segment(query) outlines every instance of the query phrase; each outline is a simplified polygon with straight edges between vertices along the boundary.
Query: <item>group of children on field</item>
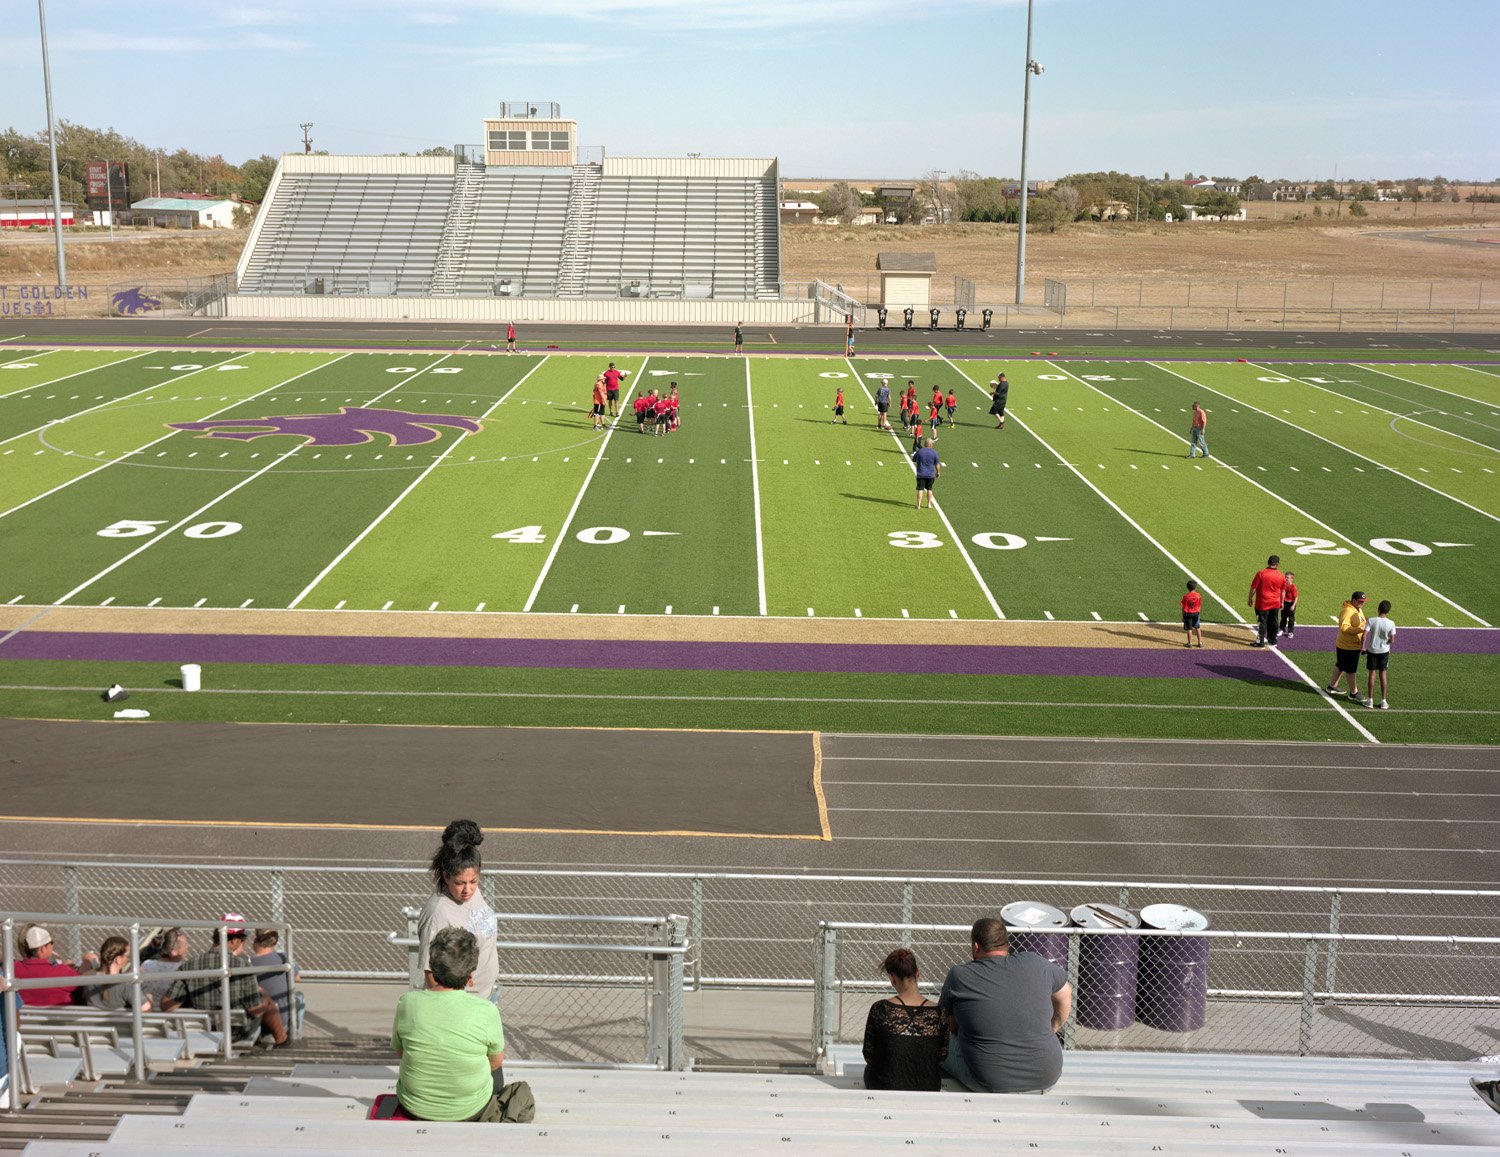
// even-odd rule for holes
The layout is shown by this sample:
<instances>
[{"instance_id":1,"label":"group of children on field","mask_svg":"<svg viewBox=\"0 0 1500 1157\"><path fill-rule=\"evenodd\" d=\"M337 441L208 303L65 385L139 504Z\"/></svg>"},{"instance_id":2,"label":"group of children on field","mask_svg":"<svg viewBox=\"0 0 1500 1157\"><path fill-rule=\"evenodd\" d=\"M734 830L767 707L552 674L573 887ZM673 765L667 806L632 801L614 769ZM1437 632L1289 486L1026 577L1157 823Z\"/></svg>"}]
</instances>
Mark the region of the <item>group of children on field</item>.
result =
<instances>
[{"instance_id":1,"label":"group of children on field","mask_svg":"<svg viewBox=\"0 0 1500 1157\"><path fill-rule=\"evenodd\" d=\"M659 394L654 387L645 394L635 397L634 406L639 433L660 435L680 429L680 401L676 382L671 382L667 394Z\"/></svg>"},{"instance_id":2,"label":"group of children on field","mask_svg":"<svg viewBox=\"0 0 1500 1157\"><path fill-rule=\"evenodd\" d=\"M1326 694L1338 696L1340 679L1346 680L1349 700L1377 709L1388 709L1388 667L1396 625L1390 617L1391 601L1381 600L1375 618L1367 620L1362 609L1367 599L1362 591L1355 591L1340 610L1335 648L1335 665ZM1257 639L1253 647L1275 647L1279 638L1293 639L1299 595L1293 571L1279 572L1279 558L1273 554L1251 584L1251 605L1257 610ZM1202 597L1196 581L1189 580L1180 603L1186 648L1202 647L1201 626ZM1366 694L1360 695L1358 685L1358 660L1363 653L1368 674ZM1381 689L1378 701L1374 694L1377 680Z\"/></svg>"}]
</instances>

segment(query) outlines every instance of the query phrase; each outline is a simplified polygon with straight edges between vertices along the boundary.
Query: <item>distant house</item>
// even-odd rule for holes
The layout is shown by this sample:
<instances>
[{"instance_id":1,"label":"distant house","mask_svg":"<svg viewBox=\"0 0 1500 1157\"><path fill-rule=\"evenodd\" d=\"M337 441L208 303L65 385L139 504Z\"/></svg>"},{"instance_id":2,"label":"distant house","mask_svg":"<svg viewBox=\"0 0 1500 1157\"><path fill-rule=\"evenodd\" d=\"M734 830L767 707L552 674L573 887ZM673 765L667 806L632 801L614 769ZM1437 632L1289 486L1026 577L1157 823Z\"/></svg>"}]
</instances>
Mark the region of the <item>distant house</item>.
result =
<instances>
[{"instance_id":1,"label":"distant house","mask_svg":"<svg viewBox=\"0 0 1500 1157\"><path fill-rule=\"evenodd\" d=\"M783 223L808 223L814 221L820 211L818 206L811 201L797 201L781 201L780 206L780 218Z\"/></svg>"},{"instance_id":2,"label":"distant house","mask_svg":"<svg viewBox=\"0 0 1500 1157\"><path fill-rule=\"evenodd\" d=\"M1275 182L1270 185L1270 199L1274 201L1299 201L1306 200L1309 194L1309 186L1304 183L1288 182Z\"/></svg>"},{"instance_id":3,"label":"distant house","mask_svg":"<svg viewBox=\"0 0 1500 1157\"><path fill-rule=\"evenodd\" d=\"M869 225L882 223L886 212L881 206L864 206L856 210L851 223L858 225Z\"/></svg>"},{"instance_id":4,"label":"distant house","mask_svg":"<svg viewBox=\"0 0 1500 1157\"><path fill-rule=\"evenodd\" d=\"M1185 220L1190 221L1204 220L1209 221L1243 221L1247 219L1247 210L1242 206L1237 212L1229 214L1219 214L1205 213L1197 206L1187 204Z\"/></svg>"},{"instance_id":5,"label":"distant house","mask_svg":"<svg viewBox=\"0 0 1500 1157\"><path fill-rule=\"evenodd\" d=\"M0 227L9 228L38 227L52 227L54 211L51 199L0 200ZM63 204L61 210L61 222L64 227L75 224L74 209L70 204Z\"/></svg>"},{"instance_id":6,"label":"distant house","mask_svg":"<svg viewBox=\"0 0 1500 1157\"><path fill-rule=\"evenodd\" d=\"M1124 201L1114 200L1106 202L1103 206L1095 205L1092 210L1095 219L1102 221L1125 220L1131 219L1133 214L1132 207Z\"/></svg>"},{"instance_id":7,"label":"distant house","mask_svg":"<svg viewBox=\"0 0 1500 1157\"><path fill-rule=\"evenodd\" d=\"M210 199L195 197L153 197L132 203L131 210L136 222L167 228L232 228L234 224L233 216L238 203L227 199Z\"/></svg>"}]
</instances>

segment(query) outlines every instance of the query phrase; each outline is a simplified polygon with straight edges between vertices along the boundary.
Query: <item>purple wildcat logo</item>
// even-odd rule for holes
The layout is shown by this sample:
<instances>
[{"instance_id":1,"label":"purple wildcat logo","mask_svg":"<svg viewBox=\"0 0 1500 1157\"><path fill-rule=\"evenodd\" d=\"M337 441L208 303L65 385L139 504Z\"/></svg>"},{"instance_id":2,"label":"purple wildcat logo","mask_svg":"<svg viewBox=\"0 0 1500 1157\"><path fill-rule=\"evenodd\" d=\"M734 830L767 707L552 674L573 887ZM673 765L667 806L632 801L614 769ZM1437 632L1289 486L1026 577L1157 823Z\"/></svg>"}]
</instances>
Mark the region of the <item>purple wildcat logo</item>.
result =
<instances>
[{"instance_id":1,"label":"purple wildcat logo","mask_svg":"<svg viewBox=\"0 0 1500 1157\"><path fill-rule=\"evenodd\" d=\"M136 287L113 294L111 300L115 313L121 315L131 315L160 309L162 305L160 298L149 296L142 287Z\"/></svg>"},{"instance_id":2,"label":"purple wildcat logo","mask_svg":"<svg viewBox=\"0 0 1500 1157\"><path fill-rule=\"evenodd\" d=\"M275 416L260 418L225 418L194 422L168 423L169 428L186 431L202 431L202 437L249 441L263 436L289 434L306 438L308 446L349 446L373 441L376 434L384 435L393 446L419 445L436 440L441 434L430 427L445 426L476 433L482 428L476 419L446 415L418 414L397 410L341 407L340 413Z\"/></svg>"}]
</instances>

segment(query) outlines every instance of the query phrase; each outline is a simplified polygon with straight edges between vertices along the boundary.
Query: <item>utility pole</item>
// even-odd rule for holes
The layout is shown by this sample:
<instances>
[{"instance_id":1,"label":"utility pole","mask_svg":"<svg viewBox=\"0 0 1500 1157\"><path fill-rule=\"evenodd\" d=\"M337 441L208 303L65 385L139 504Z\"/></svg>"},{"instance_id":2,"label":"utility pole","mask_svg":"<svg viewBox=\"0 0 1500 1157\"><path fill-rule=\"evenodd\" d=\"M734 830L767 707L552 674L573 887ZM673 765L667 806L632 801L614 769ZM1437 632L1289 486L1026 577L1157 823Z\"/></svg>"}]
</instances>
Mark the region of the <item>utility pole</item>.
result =
<instances>
[{"instance_id":1,"label":"utility pole","mask_svg":"<svg viewBox=\"0 0 1500 1157\"><path fill-rule=\"evenodd\" d=\"M1031 79L1033 75L1041 75L1043 68L1032 56L1033 0L1028 0L1027 15L1025 82L1023 104L1023 127L1021 155L1020 200L1015 304L1024 305L1025 251L1028 210L1027 157Z\"/></svg>"},{"instance_id":2,"label":"utility pole","mask_svg":"<svg viewBox=\"0 0 1500 1157\"><path fill-rule=\"evenodd\" d=\"M66 291L67 280L62 227L57 153L46 29L44 0L38 0L38 4L48 137L52 183L53 221L56 247L57 285Z\"/></svg>"},{"instance_id":3,"label":"utility pole","mask_svg":"<svg viewBox=\"0 0 1500 1157\"><path fill-rule=\"evenodd\" d=\"M309 134L310 130L313 126L312 122L300 123L303 134L304 154L311 154L312 150L312 141Z\"/></svg>"}]
</instances>

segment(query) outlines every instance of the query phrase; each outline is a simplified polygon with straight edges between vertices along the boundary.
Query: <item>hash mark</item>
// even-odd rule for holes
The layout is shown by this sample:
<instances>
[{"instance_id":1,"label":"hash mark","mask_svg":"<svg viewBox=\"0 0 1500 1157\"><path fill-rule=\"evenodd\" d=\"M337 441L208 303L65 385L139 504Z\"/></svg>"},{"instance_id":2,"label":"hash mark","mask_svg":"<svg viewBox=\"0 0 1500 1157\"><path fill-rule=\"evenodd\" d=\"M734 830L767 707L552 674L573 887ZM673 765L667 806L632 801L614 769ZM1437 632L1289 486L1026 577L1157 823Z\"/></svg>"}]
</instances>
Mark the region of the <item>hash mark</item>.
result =
<instances>
[{"instance_id":1,"label":"hash mark","mask_svg":"<svg viewBox=\"0 0 1500 1157\"><path fill-rule=\"evenodd\" d=\"M194 608L198 608L203 606L208 601L207 598L201 598L193 604Z\"/></svg>"},{"instance_id":2,"label":"hash mark","mask_svg":"<svg viewBox=\"0 0 1500 1157\"><path fill-rule=\"evenodd\" d=\"M248 598L241 604L240 609L245 609L251 606L253 602L253 598Z\"/></svg>"},{"instance_id":3,"label":"hash mark","mask_svg":"<svg viewBox=\"0 0 1500 1157\"><path fill-rule=\"evenodd\" d=\"M383 605L382 610L387 611L391 609L393 605L393 600L389 600Z\"/></svg>"}]
</instances>

